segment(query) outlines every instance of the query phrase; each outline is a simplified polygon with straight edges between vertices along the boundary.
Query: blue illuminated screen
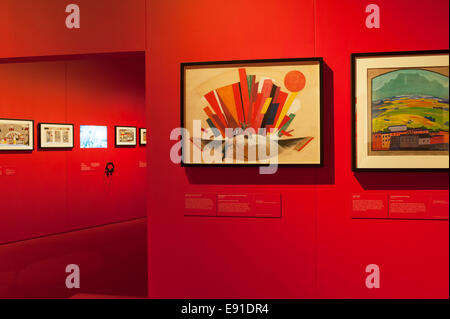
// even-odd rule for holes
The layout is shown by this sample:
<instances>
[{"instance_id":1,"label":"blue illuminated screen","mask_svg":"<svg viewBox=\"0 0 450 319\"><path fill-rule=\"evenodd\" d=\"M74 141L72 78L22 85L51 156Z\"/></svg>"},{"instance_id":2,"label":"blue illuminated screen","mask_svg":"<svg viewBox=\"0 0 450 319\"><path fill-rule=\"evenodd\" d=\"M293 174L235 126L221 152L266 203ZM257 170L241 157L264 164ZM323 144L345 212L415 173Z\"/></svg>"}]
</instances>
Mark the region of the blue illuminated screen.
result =
<instances>
[{"instance_id":1,"label":"blue illuminated screen","mask_svg":"<svg viewBox=\"0 0 450 319\"><path fill-rule=\"evenodd\" d=\"M107 126L96 126L80 125L80 148L107 148Z\"/></svg>"}]
</instances>

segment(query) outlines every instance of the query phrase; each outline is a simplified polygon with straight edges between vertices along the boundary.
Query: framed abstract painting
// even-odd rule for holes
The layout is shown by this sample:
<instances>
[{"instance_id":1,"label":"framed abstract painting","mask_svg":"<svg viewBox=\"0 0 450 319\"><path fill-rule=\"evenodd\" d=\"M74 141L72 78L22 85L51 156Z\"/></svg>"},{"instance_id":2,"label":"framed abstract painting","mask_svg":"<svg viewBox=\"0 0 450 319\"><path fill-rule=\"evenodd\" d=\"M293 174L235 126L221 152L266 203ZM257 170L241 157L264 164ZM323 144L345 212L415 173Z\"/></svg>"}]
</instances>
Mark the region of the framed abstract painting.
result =
<instances>
[{"instance_id":1,"label":"framed abstract painting","mask_svg":"<svg viewBox=\"0 0 450 319\"><path fill-rule=\"evenodd\" d=\"M34 120L2 119L0 119L0 151L29 151L34 149Z\"/></svg>"},{"instance_id":2,"label":"framed abstract painting","mask_svg":"<svg viewBox=\"0 0 450 319\"><path fill-rule=\"evenodd\" d=\"M39 137L39 148L74 148L74 126L71 124L63 124L43 123L39 123L38 127Z\"/></svg>"},{"instance_id":3,"label":"framed abstract painting","mask_svg":"<svg viewBox=\"0 0 450 319\"><path fill-rule=\"evenodd\" d=\"M405 52L366 53L352 55L352 74L353 78L352 91L353 135L353 171L376 170L448 170L449 166L449 51L415 51Z\"/></svg>"},{"instance_id":4,"label":"framed abstract painting","mask_svg":"<svg viewBox=\"0 0 450 319\"><path fill-rule=\"evenodd\" d=\"M215 165L242 166L253 165L260 166L268 164L322 166L322 58L299 58L292 59L207 62L181 63L181 126L184 130L181 142L182 155L181 166Z\"/></svg>"}]
</instances>

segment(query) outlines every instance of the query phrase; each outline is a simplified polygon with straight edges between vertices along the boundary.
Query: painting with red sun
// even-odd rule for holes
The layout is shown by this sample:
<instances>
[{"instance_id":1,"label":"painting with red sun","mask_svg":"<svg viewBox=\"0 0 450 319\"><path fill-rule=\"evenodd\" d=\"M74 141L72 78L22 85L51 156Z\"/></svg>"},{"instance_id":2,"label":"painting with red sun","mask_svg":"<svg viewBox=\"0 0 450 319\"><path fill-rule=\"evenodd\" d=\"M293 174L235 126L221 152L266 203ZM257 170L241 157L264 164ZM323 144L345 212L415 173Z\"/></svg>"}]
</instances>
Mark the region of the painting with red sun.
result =
<instances>
[{"instance_id":1,"label":"painting with red sun","mask_svg":"<svg viewBox=\"0 0 450 319\"><path fill-rule=\"evenodd\" d=\"M295 70L287 73L284 80L285 86L289 91L294 92L298 92L302 90L305 87L306 81L304 74L299 71Z\"/></svg>"},{"instance_id":2,"label":"painting with red sun","mask_svg":"<svg viewBox=\"0 0 450 319\"><path fill-rule=\"evenodd\" d=\"M269 163L297 165L321 165L321 79L322 60L319 58L305 59L270 60L182 63L182 115L182 126L187 132L183 141L183 164L252 164L261 165Z\"/></svg>"}]
</instances>

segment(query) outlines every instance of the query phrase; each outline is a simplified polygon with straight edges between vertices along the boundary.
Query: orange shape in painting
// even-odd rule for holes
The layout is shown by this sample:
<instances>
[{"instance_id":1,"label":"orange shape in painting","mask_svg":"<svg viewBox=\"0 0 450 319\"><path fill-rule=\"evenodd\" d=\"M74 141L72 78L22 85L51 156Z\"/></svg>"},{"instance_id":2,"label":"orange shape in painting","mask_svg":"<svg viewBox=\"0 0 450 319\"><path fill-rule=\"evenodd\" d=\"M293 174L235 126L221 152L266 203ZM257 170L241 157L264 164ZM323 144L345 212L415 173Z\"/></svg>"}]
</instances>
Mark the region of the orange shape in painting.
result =
<instances>
[{"instance_id":1,"label":"orange shape in painting","mask_svg":"<svg viewBox=\"0 0 450 319\"><path fill-rule=\"evenodd\" d=\"M306 83L306 81L305 77L302 72L298 71L291 71L286 74L284 81L285 86L289 91L294 92L298 92L304 88Z\"/></svg>"}]
</instances>

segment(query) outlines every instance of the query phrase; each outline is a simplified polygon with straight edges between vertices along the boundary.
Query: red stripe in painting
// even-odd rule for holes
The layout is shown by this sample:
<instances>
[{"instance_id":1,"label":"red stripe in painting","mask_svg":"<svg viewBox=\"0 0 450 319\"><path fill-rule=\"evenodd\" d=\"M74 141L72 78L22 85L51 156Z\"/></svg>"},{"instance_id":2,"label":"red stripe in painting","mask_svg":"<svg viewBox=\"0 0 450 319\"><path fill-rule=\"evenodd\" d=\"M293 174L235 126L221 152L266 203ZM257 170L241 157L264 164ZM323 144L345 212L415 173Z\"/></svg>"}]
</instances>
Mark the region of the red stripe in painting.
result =
<instances>
[{"instance_id":1,"label":"red stripe in painting","mask_svg":"<svg viewBox=\"0 0 450 319\"><path fill-rule=\"evenodd\" d=\"M245 123L244 111L242 105L241 95L241 91L239 85L241 84L237 83L234 83L233 86L234 97L236 106L236 109L240 123Z\"/></svg>"},{"instance_id":2,"label":"red stripe in painting","mask_svg":"<svg viewBox=\"0 0 450 319\"><path fill-rule=\"evenodd\" d=\"M227 122L220 108L213 90L205 95L205 97L211 106L214 111L218 116L220 120L223 127L227 127Z\"/></svg>"}]
</instances>

